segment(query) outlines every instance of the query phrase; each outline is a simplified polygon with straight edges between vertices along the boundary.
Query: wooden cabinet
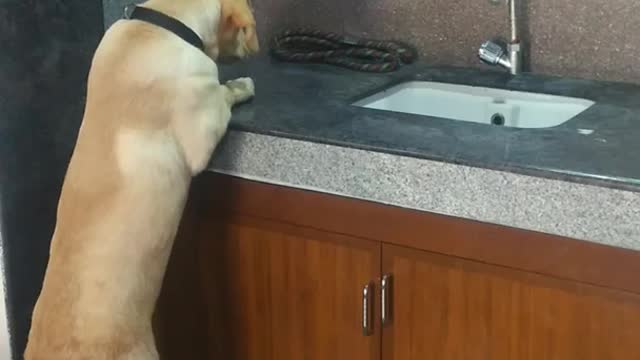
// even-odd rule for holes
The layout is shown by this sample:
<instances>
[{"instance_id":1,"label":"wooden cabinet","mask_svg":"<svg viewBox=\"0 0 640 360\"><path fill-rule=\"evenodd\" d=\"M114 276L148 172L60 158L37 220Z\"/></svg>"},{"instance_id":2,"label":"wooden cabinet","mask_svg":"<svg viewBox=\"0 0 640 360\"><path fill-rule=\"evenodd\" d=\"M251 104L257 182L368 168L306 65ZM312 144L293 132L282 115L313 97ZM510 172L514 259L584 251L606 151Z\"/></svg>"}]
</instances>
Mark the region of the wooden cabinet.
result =
<instances>
[{"instance_id":1,"label":"wooden cabinet","mask_svg":"<svg viewBox=\"0 0 640 360\"><path fill-rule=\"evenodd\" d=\"M168 276L160 306L159 342L165 342L160 347L166 359L284 360L289 359L345 359L379 359L380 332L372 328L368 336L363 336L363 288L377 277L380 267L380 246L375 242L347 237L254 218L240 216L221 222L203 220L196 235L190 234L194 249L191 262L171 263L170 272L183 272L185 267L191 268L191 275L198 279L191 293L169 292L184 285L185 279L173 279ZM199 313L190 322L198 324L184 327L184 320L168 314L175 311ZM174 340L175 335L182 336L185 332L198 334L187 342ZM167 298L182 296L183 304L169 304ZM369 305L374 307L376 294L371 286ZM181 323L182 329L174 327L166 315ZM375 326L374 320L370 319L370 327Z\"/></svg>"},{"instance_id":2,"label":"wooden cabinet","mask_svg":"<svg viewBox=\"0 0 640 360\"><path fill-rule=\"evenodd\" d=\"M224 176L207 175L196 183L176 242L157 309L156 326L157 344L163 359L288 360L310 359L459 360L640 360L640 347L635 341L640 333L640 253L616 249L589 243L401 209L349 199L239 180ZM366 305L362 288L370 284ZM371 329L363 331L365 316Z\"/></svg>"},{"instance_id":3,"label":"wooden cabinet","mask_svg":"<svg viewBox=\"0 0 640 360\"><path fill-rule=\"evenodd\" d=\"M383 272L392 275L393 287L392 322L383 328L383 360L455 359L474 360L567 360L640 359L638 336L640 332L640 297L611 290L556 279L538 275L395 246L383 247Z\"/></svg>"}]
</instances>

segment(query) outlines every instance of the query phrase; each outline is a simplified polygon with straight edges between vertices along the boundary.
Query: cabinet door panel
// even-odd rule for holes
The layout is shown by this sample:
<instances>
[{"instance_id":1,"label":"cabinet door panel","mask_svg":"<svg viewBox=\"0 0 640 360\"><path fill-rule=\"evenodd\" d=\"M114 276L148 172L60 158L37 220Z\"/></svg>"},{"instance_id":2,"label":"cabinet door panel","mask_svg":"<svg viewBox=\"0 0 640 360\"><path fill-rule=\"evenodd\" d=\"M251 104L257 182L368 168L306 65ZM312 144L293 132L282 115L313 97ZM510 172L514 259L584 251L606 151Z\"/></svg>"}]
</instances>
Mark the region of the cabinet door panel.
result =
<instances>
[{"instance_id":1,"label":"cabinet door panel","mask_svg":"<svg viewBox=\"0 0 640 360\"><path fill-rule=\"evenodd\" d=\"M183 259L179 266L171 266L162 299L162 339L168 342L163 360L186 359L179 356L181 346L189 346L184 353L193 355L192 359L259 360L295 360L356 359L377 360L380 356L380 332L377 328L372 336L363 336L361 326L361 308L362 288L367 282L376 280L380 271L380 244L289 225L234 215L232 219L210 221L200 220L199 230L190 243L193 249L185 250L186 245L179 246L175 257ZM186 288L184 273L197 274L196 287L189 280L191 291L183 294L171 293L168 289ZM180 254L190 251L194 254L192 263ZM171 341L173 336L189 339L179 343ZM175 329L167 322L168 318L177 320ZM186 313L185 319L172 313L182 311ZM178 309L181 303L190 307L185 309Z\"/></svg>"},{"instance_id":2,"label":"cabinet door panel","mask_svg":"<svg viewBox=\"0 0 640 360\"><path fill-rule=\"evenodd\" d=\"M303 237L288 234L274 238L270 241L273 359L343 359L347 360L360 359L377 359L379 352L379 331L375 331L373 336L367 337L362 335L362 289L367 282L375 280L379 272L379 247L368 243L347 239L337 242L322 236Z\"/></svg>"},{"instance_id":3,"label":"cabinet door panel","mask_svg":"<svg viewBox=\"0 0 640 360\"><path fill-rule=\"evenodd\" d=\"M424 359L455 360L619 360L640 359L640 348L637 341L640 330L640 298L635 295L474 262L393 246L384 245L383 250L383 272L393 274L393 322L383 329L383 359L420 360Z\"/></svg>"},{"instance_id":4,"label":"cabinet door panel","mask_svg":"<svg viewBox=\"0 0 640 360\"><path fill-rule=\"evenodd\" d=\"M197 261L199 270L207 331L208 359L224 359L228 360L243 359L271 359L270 307L269 272L269 243L271 235L252 228L217 222L210 222L203 226L197 240Z\"/></svg>"}]
</instances>

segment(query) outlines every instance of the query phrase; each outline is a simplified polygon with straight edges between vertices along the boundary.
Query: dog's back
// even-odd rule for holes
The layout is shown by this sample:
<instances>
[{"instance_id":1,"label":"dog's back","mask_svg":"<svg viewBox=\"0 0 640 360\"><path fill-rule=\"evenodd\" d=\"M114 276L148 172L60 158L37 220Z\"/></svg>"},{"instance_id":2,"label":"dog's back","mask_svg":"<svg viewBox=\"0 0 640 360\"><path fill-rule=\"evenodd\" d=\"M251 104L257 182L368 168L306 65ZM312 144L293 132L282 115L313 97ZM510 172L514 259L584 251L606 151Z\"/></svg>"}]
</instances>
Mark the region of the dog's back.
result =
<instances>
[{"instance_id":1,"label":"dog's back","mask_svg":"<svg viewBox=\"0 0 640 360\"><path fill-rule=\"evenodd\" d=\"M239 57L258 51L254 19L246 0L151 0L146 4L185 21L203 37L205 52L200 51L166 30L140 21L119 21L106 33L94 57L89 77L85 112L75 149L66 174L58 206L56 229L51 243L50 258L42 290L34 311L25 358L29 360L152 360L158 358L151 327L151 319L187 195L191 177L204 168L228 124L231 106L254 95L251 79L238 79L222 85L218 81L217 69L212 59L218 54ZM230 21L218 26L221 17Z\"/></svg>"},{"instance_id":2,"label":"dog's back","mask_svg":"<svg viewBox=\"0 0 640 360\"><path fill-rule=\"evenodd\" d=\"M58 206L57 223L51 246L49 262L42 291L33 314L32 326L25 358L30 360L131 359L157 359L150 320L186 196L191 175L169 125L176 99L167 98L177 91L174 79L162 80L163 72L175 72L171 75L179 79L180 71L195 64L180 64L184 59L171 48L184 45L159 29L141 23L119 22L107 33L95 55L89 79L85 114L74 152L66 174ZM207 65L213 64L204 55L196 53ZM210 66L208 76L215 77L215 67Z\"/></svg>"},{"instance_id":3,"label":"dog's back","mask_svg":"<svg viewBox=\"0 0 640 360\"><path fill-rule=\"evenodd\" d=\"M162 278L162 271L140 272L140 269L164 269L173 237L178 224L191 174L184 165L177 145L167 130L171 103L159 101L165 92L161 83L151 83L145 90L139 79L126 77L132 66L143 66L142 58L121 59L117 54L127 54L126 43L144 48L152 34L147 34L145 29L135 30L136 24L120 23L105 36L95 56L89 80L89 88L85 114L75 149L66 174L58 206L56 229L51 243L50 258L42 291L35 309L25 358L37 360L114 359L153 359L157 357L148 320L152 307L141 303L155 300ZM116 38L137 33L141 34L137 45L135 37L123 43Z\"/></svg>"}]
</instances>

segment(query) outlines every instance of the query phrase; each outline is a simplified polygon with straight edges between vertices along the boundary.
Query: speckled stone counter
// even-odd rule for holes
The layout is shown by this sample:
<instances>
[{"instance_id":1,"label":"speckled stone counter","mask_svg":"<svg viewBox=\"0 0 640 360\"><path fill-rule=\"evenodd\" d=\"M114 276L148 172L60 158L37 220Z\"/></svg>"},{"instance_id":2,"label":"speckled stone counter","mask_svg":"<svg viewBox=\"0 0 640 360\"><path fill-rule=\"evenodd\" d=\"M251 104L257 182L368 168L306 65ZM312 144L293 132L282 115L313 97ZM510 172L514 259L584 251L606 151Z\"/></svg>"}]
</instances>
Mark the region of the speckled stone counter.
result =
<instances>
[{"instance_id":1,"label":"speckled stone counter","mask_svg":"<svg viewBox=\"0 0 640 360\"><path fill-rule=\"evenodd\" d=\"M317 143L231 130L212 161L209 170L252 180L333 194L519 228L543 232L625 248L640 250L640 193L517 174L429 160Z\"/></svg>"},{"instance_id":2,"label":"speckled stone counter","mask_svg":"<svg viewBox=\"0 0 640 360\"><path fill-rule=\"evenodd\" d=\"M229 78L248 75L255 79L257 96L251 103L238 107L234 112L232 129L264 134L472 166L636 191L640 190L640 117L640 85L560 78L533 74L524 74L513 77L503 72L493 72L470 69L431 67L421 64L406 67L395 73L385 74L360 73L322 65L301 65L277 63L265 58L257 58L249 62L221 68L222 77ZM538 129L512 128L356 107L351 105L356 100L398 83L410 80L423 80L579 97L595 101L595 105L560 126Z\"/></svg>"},{"instance_id":3,"label":"speckled stone counter","mask_svg":"<svg viewBox=\"0 0 640 360\"><path fill-rule=\"evenodd\" d=\"M325 66L280 64L263 58L220 69L224 78L250 75L256 80L257 94L253 101L234 110L230 133L212 162L210 170L261 181L334 194L491 223L548 233L625 248L640 250L640 162L636 161L640 146L640 87L628 84L608 83L525 74L514 78L505 73L451 68L434 68L423 65L410 66L392 74L362 74ZM544 129L516 129L360 108L350 105L353 101L391 85L411 79L429 80L580 97L594 100L597 104L560 126Z\"/></svg>"}]
</instances>

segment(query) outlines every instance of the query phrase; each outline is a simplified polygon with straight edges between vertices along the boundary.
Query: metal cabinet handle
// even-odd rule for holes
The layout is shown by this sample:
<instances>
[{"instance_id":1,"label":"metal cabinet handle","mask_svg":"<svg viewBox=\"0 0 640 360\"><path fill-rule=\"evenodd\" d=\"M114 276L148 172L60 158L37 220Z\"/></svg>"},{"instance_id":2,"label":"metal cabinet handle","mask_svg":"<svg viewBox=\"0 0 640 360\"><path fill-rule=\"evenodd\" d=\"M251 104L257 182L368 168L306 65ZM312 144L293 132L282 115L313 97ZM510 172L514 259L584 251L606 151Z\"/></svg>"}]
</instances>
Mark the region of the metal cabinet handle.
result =
<instances>
[{"instance_id":1,"label":"metal cabinet handle","mask_svg":"<svg viewBox=\"0 0 640 360\"><path fill-rule=\"evenodd\" d=\"M384 274L381 280L381 321L383 326L387 325L391 323L391 310L392 278L391 274Z\"/></svg>"},{"instance_id":2,"label":"metal cabinet handle","mask_svg":"<svg viewBox=\"0 0 640 360\"><path fill-rule=\"evenodd\" d=\"M372 288L373 287L372 283L368 283L368 284L364 286L362 294L362 330L364 336L370 336L373 334L372 323L373 306L372 305L372 297L373 293Z\"/></svg>"}]
</instances>

